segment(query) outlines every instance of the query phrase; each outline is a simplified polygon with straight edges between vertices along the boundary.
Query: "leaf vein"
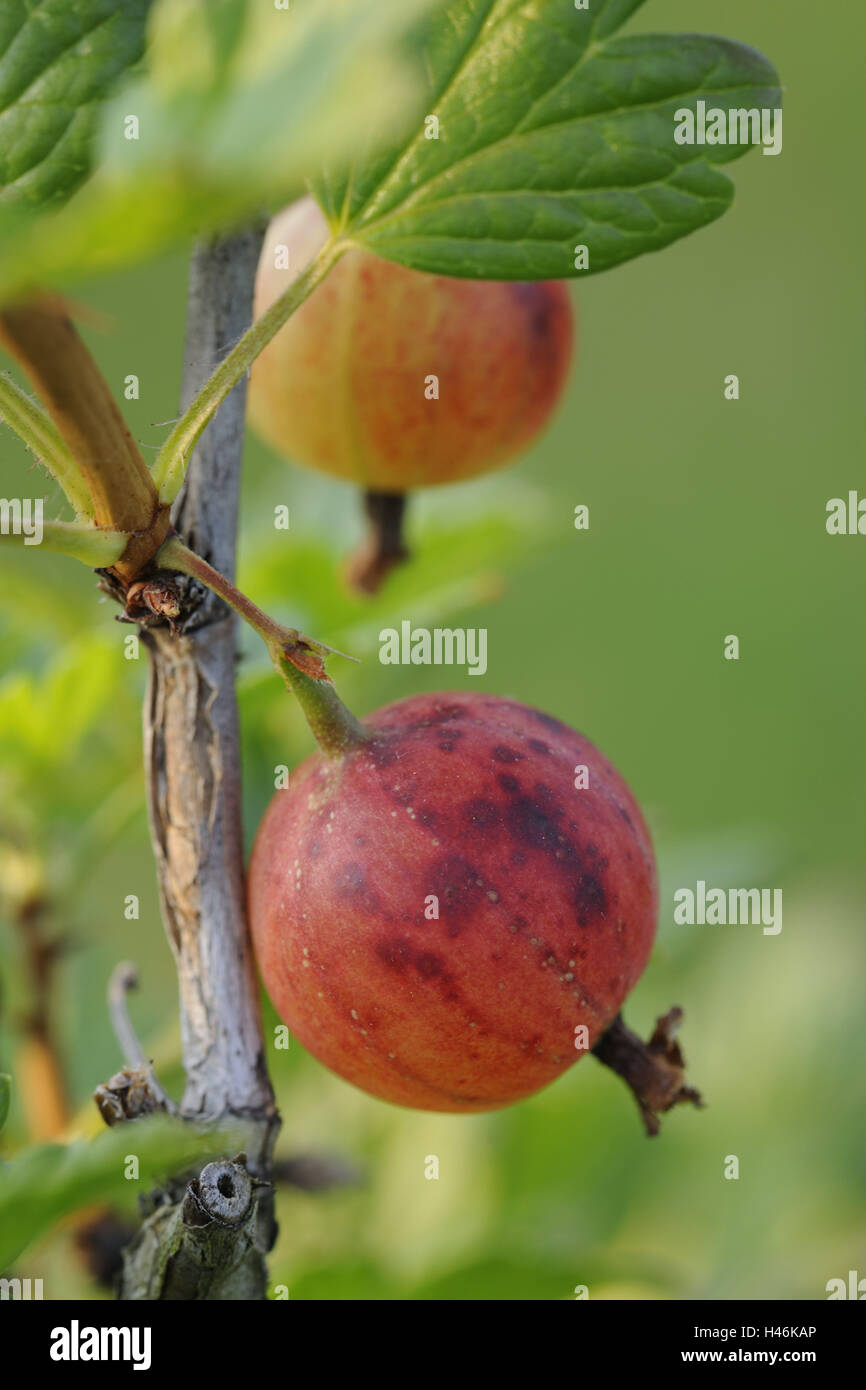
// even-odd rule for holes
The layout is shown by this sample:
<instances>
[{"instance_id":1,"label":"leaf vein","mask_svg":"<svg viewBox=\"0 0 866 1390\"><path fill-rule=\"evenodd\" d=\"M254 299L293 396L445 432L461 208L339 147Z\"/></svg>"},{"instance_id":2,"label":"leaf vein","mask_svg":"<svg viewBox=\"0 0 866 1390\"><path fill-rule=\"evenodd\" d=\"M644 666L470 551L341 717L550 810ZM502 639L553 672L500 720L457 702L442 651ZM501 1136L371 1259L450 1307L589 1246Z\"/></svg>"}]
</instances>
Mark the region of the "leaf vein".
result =
<instances>
[{"instance_id":1,"label":"leaf vein","mask_svg":"<svg viewBox=\"0 0 866 1390\"><path fill-rule=\"evenodd\" d=\"M119 11L115 11L100 18L88 28L79 33L73 40L55 53L47 64L27 85L12 96L5 106L0 106L0 114L4 114L14 106L21 104L37 104L23 101L27 92L49 72L68 54L85 39L89 38L100 28L113 22L117 17ZM23 28L18 33L17 38L23 32Z\"/></svg>"},{"instance_id":2,"label":"leaf vein","mask_svg":"<svg viewBox=\"0 0 866 1390\"><path fill-rule=\"evenodd\" d=\"M386 221L405 212L419 201L421 195L426 193L440 181L450 178L454 172L479 157L488 155L491 151L505 149L522 140L539 133L583 124L587 122L653 109L675 100L687 100L705 89L706 77L702 84L688 92L677 93L663 99L597 112L553 122L526 133L516 134L514 130L504 137L474 151L417 185L398 206L380 220L364 223L364 230L380 226ZM741 84L730 87L714 89L714 95L741 90ZM696 155L683 163L691 163L700 156ZM526 194L536 190L512 190Z\"/></svg>"}]
</instances>

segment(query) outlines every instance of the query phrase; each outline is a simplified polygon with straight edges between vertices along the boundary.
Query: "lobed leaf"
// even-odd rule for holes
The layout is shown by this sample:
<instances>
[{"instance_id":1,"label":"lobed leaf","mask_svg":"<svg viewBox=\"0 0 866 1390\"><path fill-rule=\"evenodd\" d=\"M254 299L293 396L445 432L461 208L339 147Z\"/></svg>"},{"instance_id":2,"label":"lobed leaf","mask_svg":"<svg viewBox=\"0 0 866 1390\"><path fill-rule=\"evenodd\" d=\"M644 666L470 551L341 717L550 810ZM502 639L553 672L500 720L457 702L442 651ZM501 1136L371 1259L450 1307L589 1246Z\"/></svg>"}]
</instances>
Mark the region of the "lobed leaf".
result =
<instances>
[{"instance_id":1,"label":"lobed leaf","mask_svg":"<svg viewBox=\"0 0 866 1390\"><path fill-rule=\"evenodd\" d=\"M748 145L676 144L674 112L702 100L726 108L779 108L782 100L774 67L754 49L722 38L692 34L613 36L643 0L593 0L588 10L577 10L566 0L453 0L438 5L415 40L427 60L426 115L407 126L380 157L319 179L316 191L332 224L372 251L416 269L455 276L524 280L596 273L666 245L721 216L732 200L732 182L716 166L745 154ZM575 267L575 247L588 247L588 268Z\"/></svg>"}]
</instances>

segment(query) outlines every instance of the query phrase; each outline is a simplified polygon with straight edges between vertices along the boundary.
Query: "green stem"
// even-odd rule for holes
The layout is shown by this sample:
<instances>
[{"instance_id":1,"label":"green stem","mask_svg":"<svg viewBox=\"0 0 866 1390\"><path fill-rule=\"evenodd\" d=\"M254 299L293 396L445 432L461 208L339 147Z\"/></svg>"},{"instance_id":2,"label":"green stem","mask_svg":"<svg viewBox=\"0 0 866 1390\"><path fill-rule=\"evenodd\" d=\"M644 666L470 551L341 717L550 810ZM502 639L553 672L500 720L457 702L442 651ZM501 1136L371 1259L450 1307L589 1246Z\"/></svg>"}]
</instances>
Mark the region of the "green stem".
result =
<instances>
[{"instance_id":1,"label":"green stem","mask_svg":"<svg viewBox=\"0 0 866 1390\"><path fill-rule=\"evenodd\" d=\"M339 698L321 662L321 654L333 650L270 618L229 580L183 544L179 537L173 535L162 546L155 559L156 566L189 575L216 593L261 636L277 669L298 700L317 742L328 756L336 757L368 738L368 734ZM302 666L322 671L317 675L309 674Z\"/></svg>"},{"instance_id":2,"label":"green stem","mask_svg":"<svg viewBox=\"0 0 866 1390\"><path fill-rule=\"evenodd\" d=\"M314 678L302 671L282 652L271 648L272 659L292 693L296 696L311 730L320 748L328 757L339 758L351 748L359 746L371 736L341 701L332 683L326 678Z\"/></svg>"},{"instance_id":3,"label":"green stem","mask_svg":"<svg viewBox=\"0 0 866 1390\"><path fill-rule=\"evenodd\" d=\"M200 435L219 407L261 352L287 320L307 298L349 248L348 244L332 239L327 242L307 269L303 271L274 303L247 331L210 377L159 450L153 468L153 477L163 503L173 503L183 483L187 460Z\"/></svg>"},{"instance_id":4,"label":"green stem","mask_svg":"<svg viewBox=\"0 0 866 1390\"><path fill-rule=\"evenodd\" d=\"M158 568L172 570L189 575L217 594L260 635L267 645L296 641L299 636L297 630L288 628L273 620L248 598L228 579L184 545L178 536L173 535L162 545L155 558L155 564Z\"/></svg>"},{"instance_id":5,"label":"green stem","mask_svg":"<svg viewBox=\"0 0 866 1390\"><path fill-rule=\"evenodd\" d=\"M46 412L35 402L4 372L0 377L0 417L22 440L44 465L59 484L78 518L93 519L94 505L87 485L71 454Z\"/></svg>"},{"instance_id":6,"label":"green stem","mask_svg":"<svg viewBox=\"0 0 866 1390\"><path fill-rule=\"evenodd\" d=\"M107 528L101 528L86 524L67 523L56 521L41 522L41 534L38 543L23 534L2 532L0 540L3 544L24 545L32 544L34 548L55 552L77 559L91 568L108 568L115 564L124 552L129 540L128 534Z\"/></svg>"}]
</instances>

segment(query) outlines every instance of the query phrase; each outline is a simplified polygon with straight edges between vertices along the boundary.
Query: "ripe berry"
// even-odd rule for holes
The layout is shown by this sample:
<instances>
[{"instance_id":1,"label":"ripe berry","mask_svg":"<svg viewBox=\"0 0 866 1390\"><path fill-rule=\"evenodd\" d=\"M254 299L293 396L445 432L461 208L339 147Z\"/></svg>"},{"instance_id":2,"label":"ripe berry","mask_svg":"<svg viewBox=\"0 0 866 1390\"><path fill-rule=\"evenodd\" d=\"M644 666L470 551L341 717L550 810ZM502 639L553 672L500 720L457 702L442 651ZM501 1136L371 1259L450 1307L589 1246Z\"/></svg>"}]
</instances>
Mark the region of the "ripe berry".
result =
<instances>
[{"instance_id":1,"label":"ripe berry","mask_svg":"<svg viewBox=\"0 0 866 1390\"><path fill-rule=\"evenodd\" d=\"M460 693L417 696L394 703L336 736L302 765L270 804L255 842L248 881L251 924L259 965L271 1000L294 1035L324 1064L362 1089L397 1104L438 1111L468 1112L495 1109L530 1095L563 1073L609 1026L646 965L656 926L656 873L650 838L637 804L619 774L588 740L553 718L510 699Z\"/></svg>"},{"instance_id":2,"label":"ripe berry","mask_svg":"<svg viewBox=\"0 0 866 1390\"><path fill-rule=\"evenodd\" d=\"M250 373L249 408L253 425L278 453L374 492L403 493L412 488L455 482L494 469L524 451L545 425L561 392L571 352L572 316L568 292L562 282L504 283L425 275L358 249L349 251L258 357ZM314 201L306 197L278 214L268 229L256 279L255 314L257 318L279 297L327 238L326 221ZM275 248L289 247L289 270L275 268Z\"/></svg>"}]
</instances>

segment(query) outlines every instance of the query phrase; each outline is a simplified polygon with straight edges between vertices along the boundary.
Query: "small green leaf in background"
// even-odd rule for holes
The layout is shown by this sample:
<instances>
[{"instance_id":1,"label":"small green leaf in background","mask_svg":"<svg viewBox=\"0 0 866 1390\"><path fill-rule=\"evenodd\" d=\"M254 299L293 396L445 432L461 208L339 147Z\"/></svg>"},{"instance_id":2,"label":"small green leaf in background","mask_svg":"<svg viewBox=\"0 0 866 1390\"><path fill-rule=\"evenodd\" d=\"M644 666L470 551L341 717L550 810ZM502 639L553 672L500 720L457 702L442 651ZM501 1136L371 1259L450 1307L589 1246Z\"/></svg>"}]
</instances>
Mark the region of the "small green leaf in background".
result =
<instances>
[{"instance_id":1,"label":"small green leaf in background","mask_svg":"<svg viewBox=\"0 0 866 1390\"><path fill-rule=\"evenodd\" d=\"M341 571L356 540L348 523L344 532L334 516L330 536L316 535L308 524L303 539L276 537L273 526L264 525L247 546L241 562L241 587L281 621L298 626L360 659L378 654L380 628L395 626L411 612L414 623L438 623L471 606L501 596L507 571L513 576L520 561L550 541L550 525L541 500L532 488L500 482L495 495L488 488L477 495L484 499L484 510L475 510L464 494L458 517L427 500L426 515L411 518L408 530L412 562L396 569L378 595L361 597L347 586ZM271 665L262 657L262 670L272 677ZM255 639L250 644L251 652L262 655Z\"/></svg>"},{"instance_id":2,"label":"small green leaf in background","mask_svg":"<svg viewBox=\"0 0 866 1390\"><path fill-rule=\"evenodd\" d=\"M216 1130L206 1134L178 1121L160 1116L122 1124L100 1134L96 1139L63 1145L44 1145L20 1152L14 1160L0 1167L0 1273L4 1272L31 1242L51 1229L64 1215L95 1202L128 1202L131 1195L141 1194L171 1174L237 1146L239 1138ZM125 1159L130 1153L138 1158L140 1177L136 1182L125 1177Z\"/></svg>"},{"instance_id":3,"label":"small green leaf in background","mask_svg":"<svg viewBox=\"0 0 866 1390\"><path fill-rule=\"evenodd\" d=\"M29 670L18 655L18 666L0 679L0 920L34 895L49 897L70 912L72 884L85 881L105 850L139 812L141 804L140 752L135 727L136 693L114 634L72 635L36 660L31 647ZM5 663L20 648L14 632L18 624L31 634L40 619L40 588L21 586L22 611L11 624L4 618L0 655Z\"/></svg>"},{"instance_id":4,"label":"small green leaf in background","mask_svg":"<svg viewBox=\"0 0 866 1390\"><path fill-rule=\"evenodd\" d=\"M11 1078L9 1074L5 1073L0 1073L0 1132L3 1129L9 1112L11 1093Z\"/></svg>"},{"instance_id":5,"label":"small green leaf in background","mask_svg":"<svg viewBox=\"0 0 866 1390\"><path fill-rule=\"evenodd\" d=\"M41 206L61 201L86 177L91 165L91 148L101 103L120 75L143 55L145 24L151 0L7 0L0 9L0 205L24 204Z\"/></svg>"},{"instance_id":6,"label":"small green leaf in background","mask_svg":"<svg viewBox=\"0 0 866 1390\"><path fill-rule=\"evenodd\" d=\"M317 191L331 223L374 252L416 269L448 275L495 279L564 278L603 270L666 245L721 216L732 200L734 186L714 165L741 157L748 145L677 145L674 112L701 99L724 108L780 108L781 96L775 68L757 51L726 39L690 34L611 37L644 0L596 0L584 11L560 0L456 0L438 4L417 39L430 71L423 119L408 128L382 157L320 183ZM589 247L589 270L575 270L575 245ZM429 117L438 119L438 138L430 138Z\"/></svg>"}]
</instances>

